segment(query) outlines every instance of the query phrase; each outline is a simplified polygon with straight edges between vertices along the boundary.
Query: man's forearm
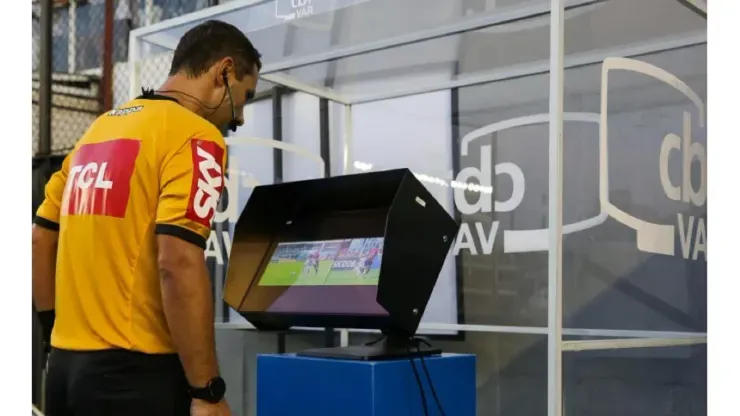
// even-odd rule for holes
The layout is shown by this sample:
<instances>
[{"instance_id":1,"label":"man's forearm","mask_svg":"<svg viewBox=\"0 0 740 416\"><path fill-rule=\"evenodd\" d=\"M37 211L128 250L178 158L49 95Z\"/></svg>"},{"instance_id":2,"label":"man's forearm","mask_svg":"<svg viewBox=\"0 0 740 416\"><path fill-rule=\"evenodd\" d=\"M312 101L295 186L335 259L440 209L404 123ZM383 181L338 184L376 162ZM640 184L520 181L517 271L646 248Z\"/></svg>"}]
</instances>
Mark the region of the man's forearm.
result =
<instances>
[{"instance_id":1,"label":"man's forearm","mask_svg":"<svg viewBox=\"0 0 740 416\"><path fill-rule=\"evenodd\" d=\"M204 263L195 267L177 267L174 271L167 268L160 270L161 286L164 310L172 338L177 349L190 385L196 387L204 387L210 379L218 375L218 368L215 350L214 319L213 303L209 278Z\"/></svg>"},{"instance_id":2,"label":"man's forearm","mask_svg":"<svg viewBox=\"0 0 740 416\"><path fill-rule=\"evenodd\" d=\"M32 298L42 330L42 337L46 348L50 348L51 335L55 319L55 277L58 237L57 232L34 225L32 231Z\"/></svg>"},{"instance_id":3,"label":"man's forearm","mask_svg":"<svg viewBox=\"0 0 740 416\"><path fill-rule=\"evenodd\" d=\"M54 309L55 303L55 275L58 235L56 231L48 230L44 228L34 225L32 232L32 295L34 305L38 311L48 311Z\"/></svg>"}]
</instances>

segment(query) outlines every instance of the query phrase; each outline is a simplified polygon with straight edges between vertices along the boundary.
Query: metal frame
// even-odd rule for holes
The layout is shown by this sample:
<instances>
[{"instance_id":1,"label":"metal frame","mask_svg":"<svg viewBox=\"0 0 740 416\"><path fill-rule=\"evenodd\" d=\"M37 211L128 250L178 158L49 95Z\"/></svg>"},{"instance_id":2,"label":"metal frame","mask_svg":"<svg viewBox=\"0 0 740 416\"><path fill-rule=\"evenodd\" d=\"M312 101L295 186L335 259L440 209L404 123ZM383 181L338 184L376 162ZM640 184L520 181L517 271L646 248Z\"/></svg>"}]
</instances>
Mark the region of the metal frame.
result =
<instances>
[{"instance_id":1,"label":"metal frame","mask_svg":"<svg viewBox=\"0 0 740 416\"><path fill-rule=\"evenodd\" d=\"M677 0L686 7L696 13L700 16L706 18L707 16L707 4L706 0Z\"/></svg>"},{"instance_id":2,"label":"metal frame","mask_svg":"<svg viewBox=\"0 0 740 416\"><path fill-rule=\"evenodd\" d=\"M694 337L676 338L672 339L668 338L647 338L637 339L633 338L623 339L597 340L569 341L561 341L562 351L581 351L594 350L617 349L648 348L662 347L685 346L707 344L707 336L696 336Z\"/></svg>"},{"instance_id":3,"label":"metal frame","mask_svg":"<svg viewBox=\"0 0 740 416\"><path fill-rule=\"evenodd\" d=\"M564 0L551 0L550 27L550 56L549 99L549 190L548 214L549 234L548 266L548 298L547 387L548 394L547 407L548 416L561 416L563 411L562 366L562 334L563 292L562 288L563 236L563 140L564 104Z\"/></svg>"},{"instance_id":4,"label":"metal frame","mask_svg":"<svg viewBox=\"0 0 740 416\"><path fill-rule=\"evenodd\" d=\"M680 38L673 38L574 55L564 58L564 14L566 10L600 3L606 0L550 0L549 4L538 4L510 12L467 19L449 25L379 41L343 48L334 49L310 57L291 59L275 65L266 65L261 76L265 80L325 99L344 104L343 165L345 174L352 171L352 105L441 90L458 88L525 76L550 73L549 186L548 323L547 327L525 327L482 325L440 324L422 324L419 329L546 335L548 339L548 416L561 416L563 412L562 367L562 351L579 351L604 349L661 347L703 344L707 342L706 333L692 333L657 331L633 331L563 328L562 268L563 208L562 190L563 130L564 115L563 108L564 69L596 64L611 56L635 56L705 44L708 40L705 32L691 34ZM548 60L509 67L456 80L407 88L402 90L350 98L329 89L306 84L276 72L396 47L548 14L550 18L550 56ZM177 41L165 36L153 36L156 32L239 9L263 3L267 0L235 0L230 2L132 31L130 36L129 57L132 96L138 95L140 72L139 52L142 41L173 50ZM706 3L699 0L677 0L688 7L706 16ZM252 329L248 323L221 323L216 326L223 329ZM609 339L571 341L563 339L563 335L614 338ZM343 328L340 332L341 345L347 345L349 331Z\"/></svg>"}]
</instances>

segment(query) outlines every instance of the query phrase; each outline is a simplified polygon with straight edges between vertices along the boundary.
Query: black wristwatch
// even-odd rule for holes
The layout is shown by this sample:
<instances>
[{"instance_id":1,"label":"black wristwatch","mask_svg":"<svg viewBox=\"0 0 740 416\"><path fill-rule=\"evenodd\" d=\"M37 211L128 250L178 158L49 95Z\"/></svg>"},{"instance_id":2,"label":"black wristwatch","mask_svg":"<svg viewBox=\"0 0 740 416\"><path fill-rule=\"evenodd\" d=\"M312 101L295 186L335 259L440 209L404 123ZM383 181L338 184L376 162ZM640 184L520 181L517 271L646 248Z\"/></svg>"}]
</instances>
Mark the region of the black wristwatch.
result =
<instances>
[{"instance_id":1,"label":"black wristwatch","mask_svg":"<svg viewBox=\"0 0 740 416\"><path fill-rule=\"evenodd\" d=\"M225 381L220 377L214 377L207 383L205 387L199 388L190 386L189 390L191 398L202 400L214 404L219 403L225 395L226 387Z\"/></svg>"}]
</instances>

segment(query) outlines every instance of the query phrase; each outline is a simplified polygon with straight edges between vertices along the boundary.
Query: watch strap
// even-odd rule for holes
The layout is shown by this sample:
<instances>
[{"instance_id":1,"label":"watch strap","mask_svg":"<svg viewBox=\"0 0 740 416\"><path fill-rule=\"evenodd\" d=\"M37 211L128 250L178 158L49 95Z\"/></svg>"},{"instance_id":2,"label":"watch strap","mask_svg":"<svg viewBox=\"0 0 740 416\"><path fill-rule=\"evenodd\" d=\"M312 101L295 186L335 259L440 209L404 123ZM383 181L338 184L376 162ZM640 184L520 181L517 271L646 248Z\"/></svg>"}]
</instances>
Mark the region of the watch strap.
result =
<instances>
[{"instance_id":1,"label":"watch strap","mask_svg":"<svg viewBox=\"0 0 740 416\"><path fill-rule=\"evenodd\" d=\"M220 377L214 377L207 383L205 387L196 387L190 386L189 391L191 398L202 400L211 403L215 404L221 401L225 394L225 381Z\"/></svg>"}]
</instances>

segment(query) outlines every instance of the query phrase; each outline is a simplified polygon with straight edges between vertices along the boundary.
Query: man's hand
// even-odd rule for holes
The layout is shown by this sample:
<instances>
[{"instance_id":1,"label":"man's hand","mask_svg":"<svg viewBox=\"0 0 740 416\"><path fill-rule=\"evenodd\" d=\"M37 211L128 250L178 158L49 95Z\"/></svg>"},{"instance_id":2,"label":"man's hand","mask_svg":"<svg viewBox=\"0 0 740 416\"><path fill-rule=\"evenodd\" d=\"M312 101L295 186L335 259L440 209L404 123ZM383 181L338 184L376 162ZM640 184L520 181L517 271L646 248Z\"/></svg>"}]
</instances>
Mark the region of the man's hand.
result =
<instances>
[{"instance_id":1,"label":"man's hand","mask_svg":"<svg viewBox=\"0 0 740 416\"><path fill-rule=\"evenodd\" d=\"M226 400L223 400L217 404L213 404L197 399L193 399L191 405L191 416L231 416L231 412Z\"/></svg>"}]
</instances>

